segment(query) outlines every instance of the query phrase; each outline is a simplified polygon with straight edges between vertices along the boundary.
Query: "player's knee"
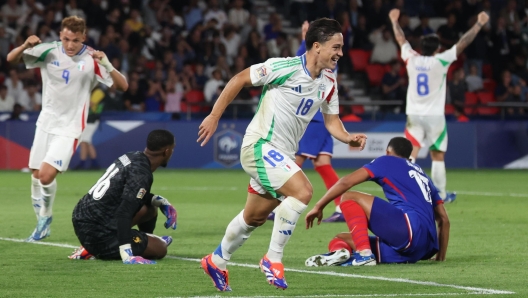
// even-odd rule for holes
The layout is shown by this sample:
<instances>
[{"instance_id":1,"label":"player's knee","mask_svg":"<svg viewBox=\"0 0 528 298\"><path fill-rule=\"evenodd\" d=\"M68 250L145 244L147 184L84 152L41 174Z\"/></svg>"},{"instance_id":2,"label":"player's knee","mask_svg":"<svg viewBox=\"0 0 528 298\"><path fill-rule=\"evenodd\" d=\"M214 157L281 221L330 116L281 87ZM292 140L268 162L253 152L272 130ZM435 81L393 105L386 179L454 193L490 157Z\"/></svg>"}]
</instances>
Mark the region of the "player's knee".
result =
<instances>
[{"instance_id":1,"label":"player's knee","mask_svg":"<svg viewBox=\"0 0 528 298\"><path fill-rule=\"evenodd\" d=\"M39 172L39 176L38 178L41 184L44 185L48 185L52 183L55 178L55 175L47 173L43 173L42 171Z\"/></svg>"},{"instance_id":2,"label":"player's knee","mask_svg":"<svg viewBox=\"0 0 528 298\"><path fill-rule=\"evenodd\" d=\"M313 195L313 189L311 184L309 183L305 183L304 186L298 189L296 194L294 197L298 200L304 203L304 204L308 204L310 201Z\"/></svg>"},{"instance_id":3,"label":"player's knee","mask_svg":"<svg viewBox=\"0 0 528 298\"><path fill-rule=\"evenodd\" d=\"M255 215L250 215L246 218L245 216L244 218L245 223L250 226L257 227L262 226L267 220L267 215L265 216L257 215L253 214Z\"/></svg>"},{"instance_id":4,"label":"player's knee","mask_svg":"<svg viewBox=\"0 0 528 298\"><path fill-rule=\"evenodd\" d=\"M350 200L357 201L357 198L358 200L360 194L358 192L352 191L347 191L349 192L345 192L341 197L341 202L347 201Z\"/></svg>"}]
</instances>

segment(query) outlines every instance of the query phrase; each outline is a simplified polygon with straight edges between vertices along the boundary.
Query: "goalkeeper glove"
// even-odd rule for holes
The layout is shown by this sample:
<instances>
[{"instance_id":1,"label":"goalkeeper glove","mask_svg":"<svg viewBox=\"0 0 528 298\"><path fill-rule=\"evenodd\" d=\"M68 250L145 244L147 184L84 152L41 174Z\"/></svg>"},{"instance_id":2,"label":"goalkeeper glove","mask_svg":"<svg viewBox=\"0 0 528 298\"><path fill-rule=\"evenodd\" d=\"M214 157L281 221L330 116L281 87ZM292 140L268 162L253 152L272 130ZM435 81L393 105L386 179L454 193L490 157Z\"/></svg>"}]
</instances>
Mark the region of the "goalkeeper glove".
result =
<instances>
[{"instance_id":1,"label":"goalkeeper glove","mask_svg":"<svg viewBox=\"0 0 528 298\"><path fill-rule=\"evenodd\" d=\"M124 244L119 247L121 257L124 264L156 264L156 262L151 260L145 259L143 257L139 256L133 256L132 251L130 244Z\"/></svg>"},{"instance_id":2,"label":"goalkeeper glove","mask_svg":"<svg viewBox=\"0 0 528 298\"><path fill-rule=\"evenodd\" d=\"M157 195L154 195L151 202L153 206L158 207L164 215L165 215L167 219L164 225L166 229L171 228L174 230L177 228L177 212L175 208L171 205L169 201L161 196Z\"/></svg>"}]
</instances>

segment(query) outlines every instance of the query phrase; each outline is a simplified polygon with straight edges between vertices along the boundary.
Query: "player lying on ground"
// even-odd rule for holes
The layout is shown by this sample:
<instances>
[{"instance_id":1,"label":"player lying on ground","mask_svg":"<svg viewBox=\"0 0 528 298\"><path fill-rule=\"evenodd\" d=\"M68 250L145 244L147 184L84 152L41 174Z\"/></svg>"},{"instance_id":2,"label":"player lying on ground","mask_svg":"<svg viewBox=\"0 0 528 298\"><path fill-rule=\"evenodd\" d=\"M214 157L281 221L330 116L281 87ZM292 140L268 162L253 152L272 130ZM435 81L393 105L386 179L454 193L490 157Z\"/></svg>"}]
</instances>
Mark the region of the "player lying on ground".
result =
<instances>
[{"instance_id":1,"label":"player lying on ground","mask_svg":"<svg viewBox=\"0 0 528 298\"><path fill-rule=\"evenodd\" d=\"M320 225L324 207L336 197L341 195L341 207L350 233L337 235L329 244L329 253L312 256L306 260L306 266L326 266L337 265L352 266L373 265L377 263L411 263L432 258L436 253L436 260L441 261L445 260L449 237L450 223L442 201L435 186L421 168L409 160L413 148L410 141L402 137L394 137L389 143L385 154L352 173L342 178L321 198L306 216L306 229L313 227L313 221L317 218ZM365 181L374 181L382 187L388 202L380 198L362 192L346 190ZM375 236L368 237L368 227ZM438 232L435 223L435 218L438 225Z\"/></svg>"},{"instance_id":2,"label":"player lying on ground","mask_svg":"<svg viewBox=\"0 0 528 298\"><path fill-rule=\"evenodd\" d=\"M389 14L396 40L401 48L401 57L405 62L409 78L409 84L407 92L406 107L407 122L405 131L405 135L413 144L412 161L415 162L421 147L428 145L432 161L431 172L432 180L437 187L441 198L447 203L454 201L457 193L451 192L446 192L447 179L444 159L448 143L448 136L445 116L446 88L446 78L449 67L473 40L481 29L487 22L489 18L485 12L479 13L477 22L465 33L455 45L440 54L440 40L437 34L424 35L421 39L421 54L416 53L407 41L403 31L398 22L400 11L396 9L392 9Z\"/></svg>"},{"instance_id":3,"label":"player lying on ground","mask_svg":"<svg viewBox=\"0 0 528 298\"><path fill-rule=\"evenodd\" d=\"M22 58L27 69L39 67L42 74L43 96L42 110L39 115L33 143L30 152L29 167L32 171L31 195L34 211L37 217L37 226L27 241L37 241L49 236L52 219L52 208L57 189L56 177L58 173L66 171L72 156L76 150L81 133L86 125L90 96L94 87L100 83L110 86L115 85L118 90L127 91L128 83L123 75L113 67L103 52L94 50L83 43L86 36L86 26L84 20L74 15L61 20L60 42L42 43L39 37L33 35L28 37L24 44L12 50L7 57L7 61L11 63L18 63Z\"/></svg>"},{"instance_id":4,"label":"player lying on ground","mask_svg":"<svg viewBox=\"0 0 528 298\"><path fill-rule=\"evenodd\" d=\"M170 236L159 237L152 234L155 228L159 208L166 217L165 228L176 229L177 213L173 206L163 197L154 195L150 192L153 181L153 172L160 166L165 167L172 155L175 146L174 137L168 130L154 130L148 135L146 149L142 152L130 152L121 156L112 163L98 181L78 203L73 210L72 219L75 232L82 246L70 258L90 259L92 254L96 258L112 260L120 259L126 264L155 264L151 259L161 259L167 254L167 246L173 241ZM137 225L138 230L130 228Z\"/></svg>"},{"instance_id":5,"label":"player lying on ground","mask_svg":"<svg viewBox=\"0 0 528 298\"><path fill-rule=\"evenodd\" d=\"M276 213L270 244L266 253L260 261L260 267L268 283L282 289L287 288L282 261L284 248L292 235L299 218L306 208L312 196L312 187L307 177L293 160L300 139L312 117L321 107L326 128L337 140L363 149L366 141L365 134L349 134L345 129L338 115L339 107L335 74L330 70L336 67L338 59L342 56L343 38L340 24L335 20L323 18L312 22L306 34L307 53L300 57L272 58L263 63L254 65L239 73L230 80L216 102L210 115L205 118L199 128L199 140L204 146L214 134L219 120L225 109L244 86L264 86L257 112L246 130L241 149L241 165L251 177L245 207L228 225L224 237L216 250L202 259L202 268L212 279L216 288L221 291L230 291L227 264L234 252L241 247L255 229L265 223L270 212L281 203ZM302 85L298 92L294 89Z\"/></svg>"}]
</instances>

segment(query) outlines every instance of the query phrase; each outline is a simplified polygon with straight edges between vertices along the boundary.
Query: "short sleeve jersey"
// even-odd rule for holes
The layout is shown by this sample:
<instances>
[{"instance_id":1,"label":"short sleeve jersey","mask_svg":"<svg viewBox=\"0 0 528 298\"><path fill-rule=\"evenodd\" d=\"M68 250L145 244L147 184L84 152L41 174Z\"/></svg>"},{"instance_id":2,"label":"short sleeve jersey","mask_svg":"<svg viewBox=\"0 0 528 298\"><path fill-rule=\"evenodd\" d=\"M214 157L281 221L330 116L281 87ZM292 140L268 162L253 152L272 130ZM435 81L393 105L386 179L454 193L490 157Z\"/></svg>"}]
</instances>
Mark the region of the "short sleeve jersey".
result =
<instances>
[{"instance_id":1,"label":"short sleeve jersey","mask_svg":"<svg viewBox=\"0 0 528 298\"><path fill-rule=\"evenodd\" d=\"M52 42L40 44L23 52L23 59L27 68L40 68L43 86L42 95L42 110L36 124L43 130L51 134L79 138L85 126L88 113L89 100L92 89L100 82L111 87L113 83L109 73L92 58L93 49L84 45L77 55L70 57L65 53L61 42Z\"/></svg>"},{"instance_id":2,"label":"short sleeve jersey","mask_svg":"<svg viewBox=\"0 0 528 298\"><path fill-rule=\"evenodd\" d=\"M408 160L398 157L385 155L377 158L363 167L370 174L370 179L382 187L386 197L390 203L405 212L412 212L418 215L427 227L430 237L436 241L437 237L434 216L434 207L443 202L438 194L438 190L433 184L431 180L417 164L412 163Z\"/></svg>"},{"instance_id":3,"label":"short sleeve jersey","mask_svg":"<svg viewBox=\"0 0 528 298\"><path fill-rule=\"evenodd\" d=\"M243 147L262 140L268 142L293 158L298 146L298 143L310 121L319 110L326 114L339 114L339 108L336 79L334 73L329 69L324 70L313 80L306 66L306 55L297 57L279 58L272 58L263 63L250 66L251 83L255 86L264 86L257 111L246 131Z\"/></svg>"},{"instance_id":4,"label":"short sleeve jersey","mask_svg":"<svg viewBox=\"0 0 528 298\"><path fill-rule=\"evenodd\" d=\"M131 152L121 156L112 163L103 175L88 192L77 204L73 213L73 219L79 222L87 223L98 227L100 233L104 233L108 231L117 231L117 218L118 212L129 211L130 222L135 214L144 204L150 204L147 199L150 192L153 181L153 177L150 166L150 162L145 154L141 152ZM129 225L122 233L128 233L130 229Z\"/></svg>"},{"instance_id":5,"label":"short sleeve jersey","mask_svg":"<svg viewBox=\"0 0 528 298\"><path fill-rule=\"evenodd\" d=\"M444 115L446 96L446 78L448 69L452 62L456 61L457 57L456 52L456 45L441 53L431 56L422 56L413 50L409 43L405 43L401 49L401 56L406 65L409 81L407 96L406 115Z\"/></svg>"}]
</instances>

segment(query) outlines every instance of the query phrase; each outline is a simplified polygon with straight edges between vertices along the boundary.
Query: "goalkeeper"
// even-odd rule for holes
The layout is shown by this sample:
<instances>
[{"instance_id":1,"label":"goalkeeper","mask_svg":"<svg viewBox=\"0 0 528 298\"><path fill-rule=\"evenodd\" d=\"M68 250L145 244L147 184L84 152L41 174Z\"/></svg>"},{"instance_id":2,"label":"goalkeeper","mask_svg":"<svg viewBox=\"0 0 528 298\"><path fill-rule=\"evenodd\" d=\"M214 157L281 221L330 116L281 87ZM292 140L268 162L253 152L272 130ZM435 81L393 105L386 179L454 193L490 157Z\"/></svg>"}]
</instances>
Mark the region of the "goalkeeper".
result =
<instances>
[{"instance_id":1,"label":"goalkeeper","mask_svg":"<svg viewBox=\"0 0 528 298\"><path fill-rule=\"evenodd\" d=\"M72 219L74 230L82 246L71 255L69 259L85 259L98 258L107 260L120 259L126 264L156 264L150 259L161 259L166 255L168 246L173 241L170 236L159 237L152 234L155 228L159 209L166 216L165 228L176 229L177 214L175 209L165 198L151 193L151 188L153 181L153 172L160 166L165 167L173 154L175 143L173 134L166 130L155 130L149 133L145 150L126 153L114 161L106 171L77 204L73 210ZM130 227L137 226L137 230Z\"/></svg>"}]
</instances>

